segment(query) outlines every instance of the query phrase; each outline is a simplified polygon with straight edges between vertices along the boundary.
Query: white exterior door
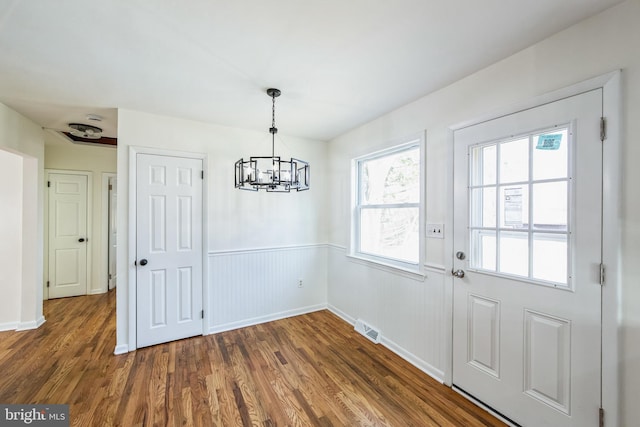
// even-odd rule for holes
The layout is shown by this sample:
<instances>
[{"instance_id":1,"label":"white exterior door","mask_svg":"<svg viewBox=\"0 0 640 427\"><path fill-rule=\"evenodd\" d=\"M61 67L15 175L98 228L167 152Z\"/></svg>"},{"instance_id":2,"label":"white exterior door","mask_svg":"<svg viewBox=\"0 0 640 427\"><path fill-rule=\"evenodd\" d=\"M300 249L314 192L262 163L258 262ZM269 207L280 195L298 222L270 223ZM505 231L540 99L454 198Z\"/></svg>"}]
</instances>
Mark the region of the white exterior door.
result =
<instances>
[{"instance_id":1,"label":"white exterior door","mask_svg":"<svg viewBox=\"0 0 640 427\"><path fill-rule=\"evenodd\" d=\"M202 275L203 246L202 239L203 223L203 181L201 177L203 166L201 159L142 154L137 154L137 276L137 346L141 347L203 334L202 306L203 294Z\"/></svg>"},{"instance_id":2,"label":"white exterior door","mask_svg":"<svg viewBox=\"0 0 640 427\"><path fill-rule=\"evenodd\" d=\"M600 89L454 131L454 294L453 385L522 426L598 426L601 386L601 297L600 270L601 256L602 144L600 138L600 120L602 116L602 93Z\"/></svg>"},{"instance_id":3,"label":"white exterior door","mask_svg":"<svg viewBox=\"0 0 640 427\"><path fill-rule=\"evenodd\" d=\"M117 265L116 261L117 255L117 177L110 177L108 183L108 264L108 290L115 288L117 284Z\"/></svg>"},{"instance_id":4,"label":"white exterior door","mask_svg":"<svg viewBox=\"0 0 640 427\"><path fill-rule=\"evenodd\" d=\"M87 228L87 204L88 176L80 174L69 174L48 172L49 199L48 206L48 230L49 298L57 298L82 295L87 294L87 247L88 243Z\"/></svg>"}]
</instances>

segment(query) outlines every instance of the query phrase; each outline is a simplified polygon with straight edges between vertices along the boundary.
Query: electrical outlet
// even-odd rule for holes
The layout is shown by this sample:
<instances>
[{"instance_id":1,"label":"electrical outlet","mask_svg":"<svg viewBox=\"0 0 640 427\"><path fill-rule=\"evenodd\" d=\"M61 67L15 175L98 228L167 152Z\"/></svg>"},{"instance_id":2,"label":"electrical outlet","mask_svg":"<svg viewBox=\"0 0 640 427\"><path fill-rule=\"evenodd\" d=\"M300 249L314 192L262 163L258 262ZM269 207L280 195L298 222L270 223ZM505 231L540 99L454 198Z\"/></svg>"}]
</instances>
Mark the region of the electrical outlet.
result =
<instances>
[{"instance_id":1,"label":"electrical outlet","mask_svg":"<svg viewBox=\"0 0 640 427\"><path fill-rule=\"evenodd\" d=\"M444 237L444 224L427 224L426 226L427 230L426 235L431 238L436 238L443 239Z\"/></svg>"},{"instance_id":2,"label":"electrical outlet","mask_svg":"<svg viewBox=\"0 0 640 427\"><path fill-rule=\"evenodd\" d=\"M298 287L301 288L303 287L303 280L301 279L299 279L298 283Z\"/></svg>"}]
</instances>

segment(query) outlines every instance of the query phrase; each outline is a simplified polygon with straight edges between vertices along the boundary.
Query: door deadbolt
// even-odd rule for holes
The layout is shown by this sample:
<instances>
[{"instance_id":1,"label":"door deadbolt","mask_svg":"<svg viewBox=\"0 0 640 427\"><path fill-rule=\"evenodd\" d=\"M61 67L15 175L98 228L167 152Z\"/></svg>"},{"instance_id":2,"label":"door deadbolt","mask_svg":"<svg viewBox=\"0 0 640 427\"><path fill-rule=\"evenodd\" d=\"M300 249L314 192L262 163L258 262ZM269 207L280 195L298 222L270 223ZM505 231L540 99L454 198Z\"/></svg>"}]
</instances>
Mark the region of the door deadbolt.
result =
<instances>
[{"instance_id":1,"label":"door deadbolt","mask_svg":"<svg viewBox=\"0 0 640 427\"><path fill-rule=\"evenodd\" d=\"M464 260L466 257L465 253L461 251L458 251L456 254L456 258L460 260Z\"/></svg>"}]
</instances>

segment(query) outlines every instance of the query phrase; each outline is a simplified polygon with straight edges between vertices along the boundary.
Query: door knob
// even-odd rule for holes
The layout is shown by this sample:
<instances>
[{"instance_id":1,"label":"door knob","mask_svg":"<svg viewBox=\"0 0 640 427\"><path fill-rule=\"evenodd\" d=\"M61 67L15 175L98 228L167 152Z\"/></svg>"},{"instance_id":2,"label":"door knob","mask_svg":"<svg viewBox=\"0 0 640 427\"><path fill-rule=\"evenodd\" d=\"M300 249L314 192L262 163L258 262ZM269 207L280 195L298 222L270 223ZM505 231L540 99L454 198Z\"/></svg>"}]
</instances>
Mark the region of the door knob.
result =
<instances>
[{"instance_id":1,"label":"door knob","mask_svg":"<svg viewBox=\"0 0 640 427\"><path fill-rule=\"evenodd\" d=\"M79 237L78 242L85 242L85 238L80 238Z\"/></svg>"},{"instance_id":2,"label":"door knob","mask_svg":"<svg viewBox=\"0 0 640 427\"><path fill-rule=\"evenodd\" d=\"M461 269L457 269L459 270L452 270L452 275L458 278L464 278L465 274L465 272Z\"/></svg>"},{"instance_id":3,"label":"door knob","mask_svg":"<svg viewBox=\"0 0 640 427\"><path fill-rule=\"evenodd\" d=\"M143 259L139 261L139 263L142 267L143 266L147 265L148 262L147 259Z\"/></svg>"}]
</instances>

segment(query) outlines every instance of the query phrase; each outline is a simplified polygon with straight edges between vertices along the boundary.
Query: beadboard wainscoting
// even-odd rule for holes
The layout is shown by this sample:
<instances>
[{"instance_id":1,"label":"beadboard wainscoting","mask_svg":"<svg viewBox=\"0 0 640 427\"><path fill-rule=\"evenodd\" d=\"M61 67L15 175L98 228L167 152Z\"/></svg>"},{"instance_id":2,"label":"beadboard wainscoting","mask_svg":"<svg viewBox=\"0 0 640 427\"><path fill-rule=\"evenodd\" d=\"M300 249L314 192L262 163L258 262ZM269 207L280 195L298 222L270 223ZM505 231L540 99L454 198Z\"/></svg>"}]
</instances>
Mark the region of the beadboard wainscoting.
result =
<instances>
[{"instance_id":1,"label":"beadboard wainscoting","mask_svg":"<svg viewBox=\"0 0 640 427\"><path fill-rule=\"evenodd\" d=\"M315 311L327 309L327 244L286 247L212 252L208 253L209 289L209 324L208 333L216 333Z\"/></svg>"},{"instance_id":2,"label":"beadboard wainscoting","mask_svg":"<svg viewBox=\"0 0 640 427\"><path fill-rule=\"evenodd\" d=\"M426 278L409 277L399 272L372 267L348 258L345 247L330 245L328 257L328 308L346 321L353 324L360 319L379 330L382 336L381 343L429 375L441 382L445 381L447 331L446 316L446 293L443 268L426 267Z\"/></svg>"}]
</instances>

